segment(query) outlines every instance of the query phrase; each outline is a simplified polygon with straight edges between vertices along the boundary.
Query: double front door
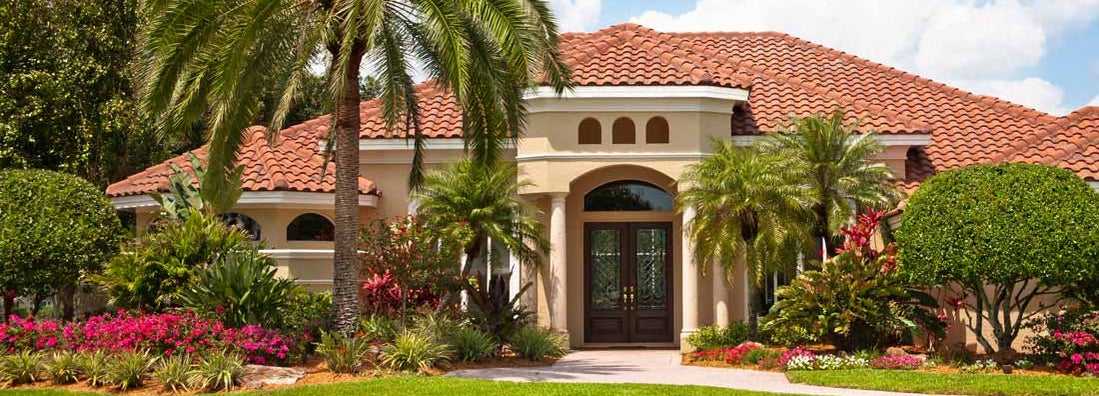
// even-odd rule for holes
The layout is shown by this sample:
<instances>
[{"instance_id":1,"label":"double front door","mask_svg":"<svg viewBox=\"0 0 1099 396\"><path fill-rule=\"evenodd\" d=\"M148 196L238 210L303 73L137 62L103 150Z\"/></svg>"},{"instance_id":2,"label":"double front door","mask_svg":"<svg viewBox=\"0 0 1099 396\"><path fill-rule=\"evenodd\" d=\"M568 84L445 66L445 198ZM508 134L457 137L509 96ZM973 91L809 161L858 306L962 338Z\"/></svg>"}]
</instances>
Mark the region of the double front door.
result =
<instances>
[{"instance_id":1,"label":"double front door","mask_svg":"<svg viewBox=\"0 0 1099 396\"><path fill-rule=\"evenodd\" d=\"M648 343L673 341L672 298L672 255L671 222L654 223L585 223L585 343L619 343L623 342Z\"/></svg>"}]
</instances>

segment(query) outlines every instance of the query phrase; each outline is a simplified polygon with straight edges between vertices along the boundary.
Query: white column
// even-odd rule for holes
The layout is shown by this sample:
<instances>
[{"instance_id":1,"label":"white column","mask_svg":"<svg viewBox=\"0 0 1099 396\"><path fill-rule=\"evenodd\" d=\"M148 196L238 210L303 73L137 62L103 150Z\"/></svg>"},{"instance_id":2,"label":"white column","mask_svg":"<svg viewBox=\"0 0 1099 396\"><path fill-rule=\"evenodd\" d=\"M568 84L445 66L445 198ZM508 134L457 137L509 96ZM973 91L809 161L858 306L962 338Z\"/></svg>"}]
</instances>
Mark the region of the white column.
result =
<instances>
[{"instance_id":1,"label":"white column","mask_svg":"<svg viewBox=\"0 0 1099 396\"><path fill-rule=\"evenodd\" d=\"M565 193L556 193L551 196L550 227L550 242L551 248L549 260L550 268L550 322L552 330L562 333L567 333L567 313L566 294L567 278L566 221Z\"/></svg>"},{"instance_id":2,"label":"white column","mask_svg":"<svg viewBox=\"0 0 1099 396\"><path fill-rule=\"evenodd\" d=\"M694 258L693 243L687 230L695 215L695 209L687 206L682 213L682 260L681 264L682 280L681 294L682 298L682 328L680 338L681 350L685 352L693 351L694 347L686 344L686 337L697 330L698 324L698 314L699 302L698 285L699 271Z\"/></svg>"},{"instance_id":3,"label":"white column","mask_svg":"<svg viewBox=\"0 0 1099 396\"><path fill-rule=\"evenodd\" d=\"M514 253L509 251L509 257L508 257L510 273L508 282L509 292L509 300L514 299L518 294L522 287L523 280L521 276L521 264L518 257Z\"/></svg>"},{"instance_id":4,"label":"white column","mask_svg":"<svg viewBox=\"0 0 1099 396\"><path fill-rule=\"evenodd\" d=\"M711 270L714 310L714 324L723 327L727 327L730 323L729 298L729 291L726 285L726 276L724 267L716 262L711 264Z\"/></svg>"}]
</instances>

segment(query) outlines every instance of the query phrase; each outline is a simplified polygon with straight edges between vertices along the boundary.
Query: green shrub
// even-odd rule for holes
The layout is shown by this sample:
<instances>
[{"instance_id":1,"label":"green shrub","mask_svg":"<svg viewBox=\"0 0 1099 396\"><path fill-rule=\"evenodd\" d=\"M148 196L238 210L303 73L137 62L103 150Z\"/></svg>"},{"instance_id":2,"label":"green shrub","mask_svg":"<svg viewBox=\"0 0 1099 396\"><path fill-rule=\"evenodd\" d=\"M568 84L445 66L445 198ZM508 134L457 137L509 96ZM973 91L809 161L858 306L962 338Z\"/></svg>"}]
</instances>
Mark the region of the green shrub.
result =
<instances>
[{"instance_id":1,"label":"green shrub","mask_svg":"<svg viewBox=\"0 0 1099 396\"><path fill-rule=\"evenodd\" d=\"M105 352L99 351L98 352L82 353L78 355L78 365L81 375L87 379L89 386L96 387L105 386L108 382L108 375L111 365L108 361L108 356Z\"/></svg>"},{"instance_id":2,"label":"green shrub","mask_svg":"<svg viewBox=\"0 0 1099 396\"><path fill-rule=\"evenodd\" d=\"M110 364L107 370L107 382L116 386L121 390L125 390L141 387L157 359L153 357L146 351L142 352L128 352L117 355L114 359L110 359Z\"/></svg>"},{"instance_id":3,"label":"green shrub","mask_svg":"<svg viewBox=\"0 0 1099 396\"><path fill-rule=\"evenodd\" d=\"M217 317L228 326L260 325L266 328L282 328L285 323L283 312L284 307L293 300L300 287L292 280L279 277L276 273L276 262L271 258L253 249L228 252L204 269L197 272L195 278L181 296L181 303L185 307Z\"/></svg>"},{"instance_id":4,"label":"green shrub","mask_svg":"<svg viewBox=\"0 0 1099 396\"><path fill-rule=\"evenodd\" d=\"M183 354L176 354L176 355L162 359L160 364L156 368L152 374L152 378L160 382L165 389L174 392L184 391L188 390L193 381L194 369L193 360L190 356Z\"/></svg>"},{"instance_id":5,"label":"green shrub","mask_svg":"<svg viewBox=\"0 0 1099 396\"><path fill-rule=\"evenodd\" d=\"M379 341L385 343L393 342L400 330L399 319L382 314L375 313L370 315L360 322L360 330L366 339L372 341Z\"/></svg>"},{"instance_id":6,"label":"green shrub","mask_svg":"<svg viewBox=\"0 0 1099 396\"><path fill-rule=\"evenodd\" d=\"M564 337L534 326L528 326L516 331L509 341L509 344L512 350L520 356L533 361L541 360L548 357L556 358L564 356L568 350L568 346Z\"/></svg>"},{"instance_id":7,"label":"green shrub","mask_svg":"<svg viewBox=\"0 0 1099 396\"><path fill-rule=\"evenodd\" d=\"M141 243L130 247L126 253L118 255L108 263L103 274L93 277L95 281L105 287L111 304L118 307L156 312L178 305L179 298L195 278L198 271L216 262L230 251L257 250L248 231L229 226L215 217L196 211L184 219L175 221L164 221L154 224L147 233L142 236Z\"/></svg>"},{"instance_id":8,"label":"green shrub","mask_svg":"<svg viewBox=\"0 0 1099 396\"><path fill-rule=\"evenodd\" d=\"M326 333L321 336L320 341L316 346L316 353L324 359L329 369L336 373L358 373L363 367L367 356L372 346L367 338L361 338L352 336L348 337L337 333Z\"/></svg>"},{"instance_id":9,"label":"green shrub","mask_svg":"<svg viewBox=\"0 0 1099 396\"><path fill-rule=\"evenodd\" d=\"M705 326L698 329L687 337L688 343L700 350L706 350L735 347L747 341L749 332L747 324L741 323L735 323L723 328L716 325Z\"/></svg>"},{"instance_id":10,"label":"green shrub","mask_svg":"<svg viewBox=\"0 0 1099 396\"><path fill-rule=\"evenodd\" d=\"M25 350L5 356L0 357L0 380L9 385L17 385L35 382L43 379L44 363L43 355L39 352L27 350Z\"/></svg>"},{"instance_id":11,"label":"green shrub","mask_svg":"<svg viewBox=\"0 0 1099 396\"><path fill-rule=\"evenodd\" d=\"M463 327L462 322L446 311L424 310L417 313L413 318L413 325L410 327L413 332L432 337L438 342L445 340L451 335L454 334Z\"/></svg>"},{"instance_id":12,"label":"green shrub","mask_svg":"<svg viewBox=\"0 0 1099 396\"><path fill-rule=\"evenodd\" d=\"M55 352L51 357L48 363L45 364L45 370L48 377L56 384L69 384L77 381L80 373L79 363L77 355L71 352L65 351L61 352Z\"/></svg>"},{"instance_id":13,"label":"green shrub","mask_svg":"<svg viewBox=\"0 0 1099 396\"><path fill-rule=\"evenodd\" d=\"M455 356L456 359L463 361L475 361L487 358L493 355L500 345L489 335L479 330L472 328L461 328L451 335L448 339L448 343Z\"/></svg>"},{"instance_id":14,"label":"green shrub","mask_svg":"<svg viewBox=\"0 0 1099 396\"><path fill-rule=\"evenodd\" d=\"M193 376L195 385L202 389L210 391L227 390L232 390L243 371L244 362L244 358L237 354L233 353L223 353L221 354L214 353L203 356L195 366Z\"/></svg>"},{"instance_id":15,"label":"green shrub","mask_svg":"<svg viewBox=\"0 0 1099 396\"><path fill-rule=\"evenodd\" d=\"M743 362L748 364L757 365L767 359L774 359L776 362L782 355L782 351L780 350L764 348L755 348L748 352L743 359Z\"/></svg>"},{"instance_id":16,"label":"green shrub","mask_svg":"<svg viewBox=\"0 0 1099 396\"><path fill-rule=\"evenodd\" d=\"M915 331L928 331L940 337L944 336L944 324L933 312L939 305L934 298L919 288L911 284L908 276L898 269L892 243L879 251L872 246L871 241L883 217L883 212L872 211L860 216L857 223L850 228L842 228L846 241L840 253L822 264L820 270L803 272L788 285L776 289L776 302L762 325L765 330L782 334L798 334L803 330L808 336L807 341L823 341L831 343L841 350L848 351L892 345L907 341Z\"/></svg>"},{"instance_id":17,"label":"green shrub","mask_svg":"<svg viewBox=\"0 0 1099 396\"><path fill-rule=\"evenodd\" d=\"M43 170L2 170L0 174L0 263L4 264L0 276L0 289L14 291L23 296L37 295L48 296L63 288L72 288L83 274L101 271L102 265L118 252L123 232L117 213L101 190L82 178L73 175ZM66 309L64 315L71 319L71 309Z\"/></svg>"},{"instance_id":18,"label":"green shrub","mask_svg":"<svg viewBox=\"0 0 1099 396\"><path fill-rule=\"evenodd\" d=\"M292 334L308 334L312 336L318 336L320 330L326 326L331 312L332 302L332 292L310 292L304 288L298 287L287 304L282 307L280 314L283 318L283 324L282 329Z\"/></svg>"},{"instance_id":19,"label":"green shrub","mask_svg":"<svg viewBox=\"0 0 1099 396\"><path fill-rule=\"evenodd\" d=\"M978 165L943 172L926 180L910 198L895 236L900 267L915 281L962 290L960 294L948 297L956 307L974 312L965 322L983 348L992 352L1010 348L1027 316L1007 313L1029 312L1040 306L1054 306L1056 301L1043 301L1043 294L1055 293L1058 287L1067 286L1071 292L1090 283L1099 286L1099 233L1099 194L1081 178L1070 171L1050 166L1016 163L1012 164ZM984 304L968 304L976 299ZM1019 287L1024 282L1032 287Z\"/></svg>"},{"instance_id":20,"label":"green shrub","mask_svg":"<svg viewBox=\"0 0 1099 396\"><path fill-rule=\"evenodd\" d=\"M448 360L448 346L439 342L434 336L414 331L406 331L399 334L392 344L387 344L382 347L380 359L383 366L390 369L401 371L424 370L434 366L438 362Z\"/></svg>"},{"instance_id":21,"label":"green shrub","mask_svg":"<svg viewBox=\"0 0 1099 396\"><path fill-rule=\"evenodd\" d=\"M487 290L480 288L473 288L468 291L471 303L468 310L472 324L479 327L483 331L494 337L499 342L503 342L518 330L531 324L534 312L523 307L520 301L523 295L533 284L529 283L520 289L517 294L508 299L507 290L503 287L503 282L492 282L492 286Z\"/></svg>"}]
</instances>

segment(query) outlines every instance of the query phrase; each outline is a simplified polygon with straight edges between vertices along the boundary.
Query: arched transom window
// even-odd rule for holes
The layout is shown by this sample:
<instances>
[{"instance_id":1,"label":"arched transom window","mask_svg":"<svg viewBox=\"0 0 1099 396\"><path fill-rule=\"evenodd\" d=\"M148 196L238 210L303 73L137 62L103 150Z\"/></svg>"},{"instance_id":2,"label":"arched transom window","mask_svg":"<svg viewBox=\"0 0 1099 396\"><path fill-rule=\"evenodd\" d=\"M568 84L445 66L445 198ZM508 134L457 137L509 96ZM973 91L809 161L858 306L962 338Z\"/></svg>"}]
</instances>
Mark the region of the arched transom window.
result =
<instances>
[{"instance_id":1,"label":"arched transom window","mask_svg":"<svg viewBox=\"0 0 1099 396\"><path fill-rule=\"evenodd\" d=\"M297 217L287 226L286 235L288 241L334 241L334 224L322 215L314 213L305 213Z\"/></svg>"},{"instance_id":2,"label":"arched transom window","mask_svg":"<svg viewBox=\"0 0 1099 396\"><path fill-rule=\"evenodd\" d=\"M249 216L239 213L234 213L230 212L219 215L217 217L230 227L234 227L245 231L249 233L253 240L260 240L261 236L261 228L258 222Z\"/></svg>"},{"instance_id":3,"label":"arched transom window","mask_svg":"<svg viewBox=\"0 0 1099 396\"><path fill-rule=\"evenodd\" d=\"M652 184L634 180L624 180L605 184L584 195L584 211L671 211L673 207L671 195L662 189Z\"/></svg>"}]
</instances>

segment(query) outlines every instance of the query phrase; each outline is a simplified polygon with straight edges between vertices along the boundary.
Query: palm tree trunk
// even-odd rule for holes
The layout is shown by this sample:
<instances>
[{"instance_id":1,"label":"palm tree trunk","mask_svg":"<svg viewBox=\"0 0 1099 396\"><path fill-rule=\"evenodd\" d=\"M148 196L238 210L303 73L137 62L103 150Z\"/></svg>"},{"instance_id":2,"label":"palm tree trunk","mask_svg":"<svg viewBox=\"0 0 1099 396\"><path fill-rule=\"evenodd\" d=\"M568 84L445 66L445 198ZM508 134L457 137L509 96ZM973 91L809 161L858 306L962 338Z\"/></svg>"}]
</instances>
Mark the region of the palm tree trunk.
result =
<instances>
[{"instance_id":1,"label":"palm tree trunk","mask_svg":"<svg viewBox=\"0 0 1099 396\"><path fill-rule=\"evenodd\" d=\"M357 329L359 316L358 301L357 267L358 259L357 248L359 227L358 186L359 168L358 145L360 124L359 65L364 54L361 45L355 45L352 50L344 81L343 92L335 107L333 135L336 149L334 157L336 168L335 199L335 249L334 253L332 330L351 335ZM338 51L333 47L329 49L332 56L332 65L329 70L335 70L339 57Z\"/></svg>"},{"instance_id":2,"label":"palm tree trunk","mask_svg":"<svg viewBox=\"0 0 1099 396\"><path fill-rule=\"evenodd\" d=\"M820 258L823 259L831 254L830 238L828 212L826 207L822 204L818 204L813 208L817 215L816 236L821 244Z\"/></svg>"}]
</instances>

